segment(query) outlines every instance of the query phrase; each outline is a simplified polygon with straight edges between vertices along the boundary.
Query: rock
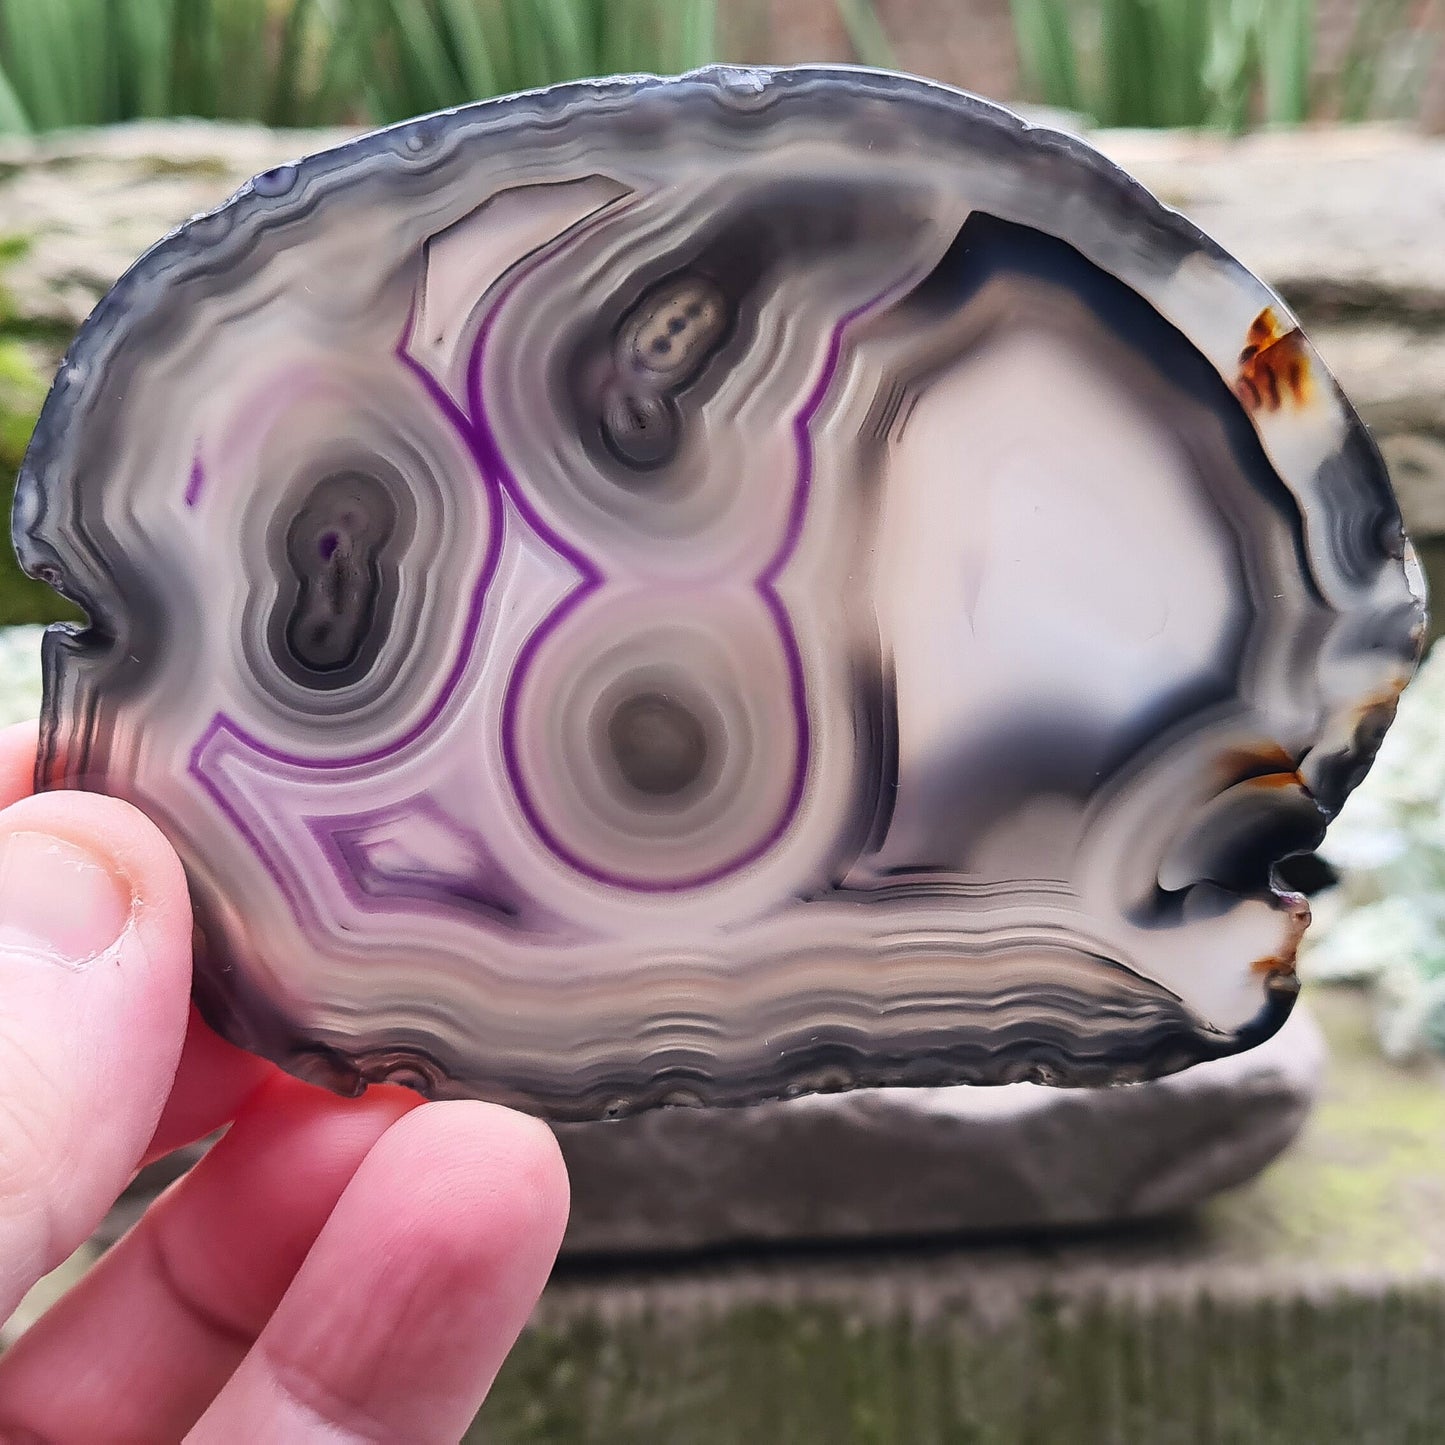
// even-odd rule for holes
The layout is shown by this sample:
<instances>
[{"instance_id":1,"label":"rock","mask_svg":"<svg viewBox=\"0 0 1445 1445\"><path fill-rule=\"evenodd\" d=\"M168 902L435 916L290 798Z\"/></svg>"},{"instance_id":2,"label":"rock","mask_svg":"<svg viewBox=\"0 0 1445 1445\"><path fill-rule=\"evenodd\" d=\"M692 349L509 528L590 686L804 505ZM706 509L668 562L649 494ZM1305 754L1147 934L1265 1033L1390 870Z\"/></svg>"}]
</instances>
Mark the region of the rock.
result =
<instances>
[{"instance_id":1,"label":"rock","mask_svg":"<svg viewBox=\"0 0 1445 1445\"><path fill-rule=\"evenodd\" d=\"M1243 138L1170 131L1094 131L1089 139L1270 281L1308 324L1313 338L1401 473L1406 518L1419 536L1437 535L1445 512L1445 384L1445 248L1437 244L1445 202L1445 139L1374 125L1265 132ZM22 338L42 371L53 369L70 334L98 298L136 256L186 216L216 205L253 174L343 138L340 131L271 132L259 127L182 121L145 123L36 139L0 139L0 338ZM5 259L16 244L25 254Z\"/></svg>"},{"instance_id":2,"label":"rock","mask_svg":"<svg viewBox=\"0 0 1445 1445\"><path fill-rule=\"evenodd\" d=\"M1273 1044L1230 1063L1210 1065L1165 1082L1100 1093L1038 1095L1026 1085L986 1094L881 1092L765 1106L733 1115L664 1114L583 1129L564 1140L576 1177L578 1206L568 1247L580 1252L689 1248L726 1238L853 1237L881 1218L896 1233L1084 1222L1168 1211L1249 1174L1286 1143L1306 1108L1320 1055L1308 1022L1300 1019ZM1370 127L1256 135L1242 140L1166 132L1095 132L1090 139L1272 281L1310 325L1317 344L1369 421L1396 471L1407 516L1418 534L1445 535L1445 250L1437 242L1445 207L1445 142L1390 128ZM71 330L130 261L185 216L216 204L254 173L338 139L338 132L273 133L254 127L178 121L0 143L0 238L23 238L26 253L0 263L0 336L20 337L53 367ZM689 1207L650 1207L673 1189Z\"/></svg>"},{"instance_id":3,"label":"rock","mask_svg":"<svg viewBox=\"0 0 1445 1445\"><path fill-rule=\"evenodd\" d=\"M98 298L143 251L192 214L214 208L250 177L307 152L338 143L348 133L336 131L273 132L258 126L177 121L145 122L100 129L63 132L33 140L9 137L0 140L0 240L29 242L21 255L6 263L3 278L12 316L32 332L63 335L83 321Z\"/></svg>"},{"instance_id":4,"label":"rock","mask_svg":"<svg viewBox=\"0 0 1445 1445\"><path fill-rule=\"evenodd\" d=\"M1093 131L1087 138L1278 288L1310 319L1408 316L1417 327L1445 325L1445 249L1438 245L1439 219L1445 211L1445 138L1426 137L1395 126L1371 126L1268 131L1241 138L1177 131ZM33 139L0 138L0 236L31 238L30 255L6 265L5 282L15 314L31 322L73 327L133 259L188 215L217 205L253 174L344 139L348 132L333 130L272 132L256 126L181 121L149 122Z\"/></svg>"},{"instance_id":5,"label":"rock","mask_svg":"<svg viewBox=\"0 0 1445 1445\"><path fill-rule=\"evenodd\" d=\"M1381 448L1404 514L1411 519L1413 533L1420 538L1445 538L1445 437L1405 433L1381 438ZM1439 596L1439 591L1432 578L1432 596Z\"/></svg>"},{"instance_id":6,"label":"rock","mask_svg":"<svg viewBox=\"0 0 1445 1445\"><path fill-rule=\"evenodd\" d=\"M1309 987L1306 997L1328 1040L1330 1067L1304 1135L1272 1169L1185 1216L1140 1227L1041 1237L822 1247L661 1260L563 1262L467 1440L494 1445L686 1441L686 1445L818 1441L972 1442L976 1445L1101 1445L1106 1442L1187 1445L1420 1445L1442 1439L1445 1401L1445 1066L1402 1069L1381 1058L1367 1006L1355 990Z\"/></svg>"},{"instance_id":7,"label":"rock","mask_svg":"<svg viewBox=\"0 0 1445 1445\"><path fill-rule=\"evenodd\" d=\"M981 1088L863 1090L736 1109L665 1109L614 1122L556 1127L572 1184L572 1214L563 1253L575 1257L677 1253L735 1245L1041 1233L1170 1216L1254 1177L1296 1137L1321 1087L1326 1048L1317 1025L1301 1006L1277 1036L1252 1051L1153 1082L1092 1090L1061 1090L1026 1084ZM202 1156L205 1145L194 1145L141 1172L98 1230L92 1243L107 1248L131 1227L155 1196Z\"/></svg>"},{"instance_id":8,"label":"rock","mask_svg":"<svg viewBox=\"0 0 1445 1445\"><path fill-rule=\"evenodd\" d=\"M1445 212L1445 141L1386 124L1263 131L1243 137L1179 131L1094 131L1089 140L1284 294L1306 320L1401 316L1438 326L1445 317L1445 249L1439 245L1440 219Z\"/></svg>"},{"instance_id":9,"label":"rock","mask_svg":"<svg viewBox=\"0 0 1445 1445\"><path fill-rule=\"evenodd\" d=\"M735 1110L662 1110L614 1123L563 1126L557 1131L572 1180L574 1212L564 1249L572 1255L646 1254L762 1242L830 1241L1055 1230L1169 1215L1252 1177L1285 1148L1299 1131L1320 1088L1325 1052L1319 1028L1301 1008L1278 1035L1253 1051L1150 1083L1093 1090L1057 1090L1025 1083L990 1089L889 1089L817 1096Z\"/></svg>"}]
</instances>

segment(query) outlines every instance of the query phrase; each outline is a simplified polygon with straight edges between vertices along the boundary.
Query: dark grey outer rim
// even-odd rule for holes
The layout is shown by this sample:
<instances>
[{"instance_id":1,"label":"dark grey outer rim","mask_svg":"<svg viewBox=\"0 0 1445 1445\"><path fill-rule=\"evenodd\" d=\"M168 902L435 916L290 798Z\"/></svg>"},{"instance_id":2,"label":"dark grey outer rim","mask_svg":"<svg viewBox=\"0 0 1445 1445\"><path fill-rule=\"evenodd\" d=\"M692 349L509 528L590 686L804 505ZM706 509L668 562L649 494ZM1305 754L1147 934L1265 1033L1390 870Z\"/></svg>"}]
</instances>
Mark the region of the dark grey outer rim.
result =
<instances>
[{"instance_id":1,"label":"dark grey outer rim","mask_svg":"<svg viewBox=\"0 0 1445 1445\"><path fill-rule=\"evenodd\" d=\"M1027 134L1034 142L1075 162L1149 215L1189 251L1202 251L1233 266L1240 264L1216 241L1085 141L1045 126L1035 126L1003 106L953 87L900 73L857 66L819 65L762 68L713 64L674 78L644 74L570 82L438 111L371 131L291 163L298 176L331 170L397 149L394 140L423 133L461 116L503 120L511 111L529 108L565 109L584 96L615 97L642 94L661 87L692 86L704 94L714 93L722 82L745 83L748 77L766 77L770 88L833 78L871 81L877 95L899 94L946 105L951 113L1015 138ZM70 365L85 359L95 338L122 320L129 307L129 292L163 266L175 250L189 250L192 234L226 213L267 208L271 199L257 189L257 182L283 166L250 179L218 207L182 222L146 250L94 307L69 347L46 398L19 473L13 521L17 549L27 573L38 577L28 549L45 544L43 511L35 512L35 523L22 531L22 501L38 503L39 472L53 449L53 437L63 432L72 388Z\"/></svg>"},{"instance_id":2,"label":"dark grey outer rim","mask_svg":"<svg viewBox=\"0 0 1445 1445\"><path fill-rule=\"evenodd\" d=\"M722 89L765 96L843 79L879 98L897 97L945 112L950 123L1011 146L1021 142L1064 162L1110 206L1155 229L1167 248L1245 270L1221 245L1086 142L1045 126L1036 126L997 104L936 82L864 67L818 65L793 67L709 66L678 78L638 75L579 81L436 112L356 137L254 178L218 207L177 227L144 253L97 304L70 347L43 406L19 475L12 523L16 548L24 569L84 607L100 631L108 626L105 600L78 587L55 547L56 521L47 513L43 479L66 433L79 385L71 369L87 363L114 330L126 324L134 291L175 259L208 246L204 232L219 219L269 209L265 178L287 169L304 180L386 153L403 154L406 140L448 130L457 120L488 120L500 126L517 110L538 121L591 97L616 101L657 91L715 97ZM699 1091L707 1103L743 1105L812 1090L899 1084L998 1083L1027 1078L1081 1085L1156 1076L1251 1047L1276 1031L1290 1012L1297 989L1291 976L1271 979L1259 1015L1235 1035L1210 1036L1188 1023L1185 1011L1131 1058L1127 1050L1109 1061L1016 1056L971 1044L934 1041L914 1051L886 1045L844 1066L847 1082L839 1082L839 1059L826 1048L819 1057L791 1056L768 1076L714 1077ZM554 1081L483 1079L428 1055L413 1044L359 1043L353 1051L319 1043L225 966L197 969L197 1000L208 1019L225 1036L304 1078L348 1094L382 1078L411 1083L432 1096L476 1095L502 1099L559 1120L597 1118L620 1096L628 1113L667 1102L678 1094L678 1081L599 1080L579 1092L559 1092ZM63 659L83 634L67 624L50 627L45 644L45 694L37 787L66 786L52 770ZM1407 546L1383 463L1349 402L1340 396L1348 433L1369 447L1384 510L1398 532L1397 562ZM1366 772L1383 729L1363 730L1340 760L1353 786Z\"/></svg>"}]
</instances>

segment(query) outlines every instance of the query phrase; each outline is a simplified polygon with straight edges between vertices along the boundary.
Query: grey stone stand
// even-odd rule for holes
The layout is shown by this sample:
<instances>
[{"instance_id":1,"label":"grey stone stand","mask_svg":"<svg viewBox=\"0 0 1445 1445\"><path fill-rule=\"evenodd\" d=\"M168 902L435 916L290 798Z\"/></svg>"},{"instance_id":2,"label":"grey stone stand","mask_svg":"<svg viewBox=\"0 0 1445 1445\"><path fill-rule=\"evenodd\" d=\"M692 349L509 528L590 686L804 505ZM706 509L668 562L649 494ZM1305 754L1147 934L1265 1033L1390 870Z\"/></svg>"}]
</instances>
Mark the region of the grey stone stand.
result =
<instances>
[{"instance_id":1,"label":"grey stone stand","mask_svg":"<svg viewBox=\"0 0 1445 1445\"><path fill-rule=\"evenodd\" d=\"M1320 1085L1325 1051L1317 1025L1299 1009L1277 1036L1253 1051L1150 1083L1089 1090L1060 1090L1022 1083L995 1088L885 1089L809 1097L734 1110L659 1109L627 1120L558 1128L573 1187L573 1214L566 1247L573 1254L641 1254L755 1243L835 1241L1071 1228L1149 1218L1182 1210L1255 1175L1297 1135Z\"/></svg>"}]
</instances>

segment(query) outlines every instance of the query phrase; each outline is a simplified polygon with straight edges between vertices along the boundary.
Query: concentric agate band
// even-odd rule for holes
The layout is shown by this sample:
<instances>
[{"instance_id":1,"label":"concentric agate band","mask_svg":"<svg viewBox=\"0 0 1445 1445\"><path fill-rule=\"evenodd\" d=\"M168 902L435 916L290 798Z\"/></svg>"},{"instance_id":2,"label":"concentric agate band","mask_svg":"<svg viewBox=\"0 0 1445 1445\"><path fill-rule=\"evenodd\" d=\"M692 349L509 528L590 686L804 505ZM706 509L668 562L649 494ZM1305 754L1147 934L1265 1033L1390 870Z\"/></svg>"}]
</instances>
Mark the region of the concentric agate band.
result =
<instances>
[{"instance_id":1,"label":"concentric agate band","mask_svg":"<svg viewBox=\"0 0 1445 1445\"><path fill-rule=\"evenodd\" d=\"M197 1001L217 1030L302 1076L346 1092L385 1079L583 1120L669 1103L743 1104L797 1092L873 1085L1140 1080L1252 1045L1286 1017L1307 908L1273 881L1279 860L1314 845L1379 746L1424 634L1422 586L1378 452L1282 302L1221 249L1085 145L948 88L864 69L710 70L673 80L639 78L565 86L414 120L270 172L150 250L98 306L60 369L19 480L14 529L23 564L84 607L90 626L49 632L39 786L95 789L131 799L163 827L186 863L197 910Z\"/></svg>"}]
</instances>

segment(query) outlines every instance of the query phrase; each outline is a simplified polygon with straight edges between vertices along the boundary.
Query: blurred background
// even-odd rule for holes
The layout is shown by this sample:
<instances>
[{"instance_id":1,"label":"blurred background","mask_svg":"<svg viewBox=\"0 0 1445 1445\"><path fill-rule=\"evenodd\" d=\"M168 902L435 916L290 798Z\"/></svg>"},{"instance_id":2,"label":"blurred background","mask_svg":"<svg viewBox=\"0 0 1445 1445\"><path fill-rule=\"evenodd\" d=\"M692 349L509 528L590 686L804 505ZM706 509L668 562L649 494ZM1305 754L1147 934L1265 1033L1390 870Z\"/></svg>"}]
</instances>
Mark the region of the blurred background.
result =
<instances>
[{"instance_id":1,"label":"blurred background","mask_svg":"<svg viewBox=\"0 0 1445 1445\"><path fill-rule=\"evenodd\" d=\"M1305 1001L1281 1035L1247 1056L1128 1090L881 1091L713 1114L671 1113L562 1131L577 1201L564 1264L474 1432L477 1441L878 1442L1425 1442L1445 1439L1445 765L1445 651L1408 691L1377 768L1338 820L1320 857L1292 863L1288 882L1312 892L1317 921L1301 963ZM218 204L250 176L362 128L510 91L596 74L681 71L704 63L856 62L904 69L973 90L1087 138L1212 234L1281 292L1361 411L1385 455L1427 571L1445 591L1445 0L0 0L0 479L11 484L49 381L77 325L136 256L182 219ZM68 615L54 594L25 578L0 555L0 722L35 714L40 700L37 624ZM101 1235L29 1301L0 1344L97 1255L165 1180L145 1175Z\"/></svg>"},{"instance_id":2,"label":"blurred background","mask_svg":"<svg viewBox=\"0 0 1445 1445\"><path fill-rule=\"evenodd\" d=\"M856 0L43 0L8 0L0 9L0 130L27 132L161 116L228 118L291 126L398 120L420 112L576 77L632 71L671 72L718 60L770 63L848 59L911 70L1001 99L1028 99L1082 113L1103 125L1226 127L1332 118L1417 117L1445 125L1445 58L1439 54L1437 5L1427 0Z\"/></svg>"}]
</instances>

